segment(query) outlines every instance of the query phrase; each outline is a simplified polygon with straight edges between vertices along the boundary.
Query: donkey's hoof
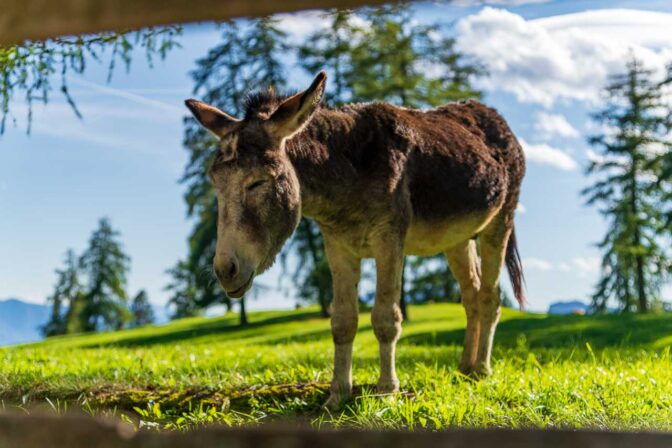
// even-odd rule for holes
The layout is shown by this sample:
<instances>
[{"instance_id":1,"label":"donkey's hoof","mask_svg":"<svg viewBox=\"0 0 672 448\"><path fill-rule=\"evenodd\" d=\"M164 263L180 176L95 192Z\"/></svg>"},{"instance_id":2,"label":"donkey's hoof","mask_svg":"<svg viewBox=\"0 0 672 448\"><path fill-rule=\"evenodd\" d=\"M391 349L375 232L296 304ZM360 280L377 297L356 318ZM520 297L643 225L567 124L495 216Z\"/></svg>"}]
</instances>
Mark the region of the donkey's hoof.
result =
<instances>
[{"instance_id":1,"label":"donkey's hoof","mask_svg":"<svg viewBox=\"0 0 672 448\"><path fill-rule=\"evenodd\" d=\"M391 396L397 394L399 391L399 385L398 381L384 381L386 382L378 381L376 388L378 394Z\"/></svg>"},{"instance_id":2,"label":"donkey's hoof","mask_svg":"<svg viewBox=\"0 0 672 448\"><path fill-rule=\"evenodd\" d=\"M470 365L463 365L461 364L458 368L459 372L465 376L474 379L480 379L491 375L492 372L489 366L483 365L478 366Z\"/></svg>"}]
</instances>

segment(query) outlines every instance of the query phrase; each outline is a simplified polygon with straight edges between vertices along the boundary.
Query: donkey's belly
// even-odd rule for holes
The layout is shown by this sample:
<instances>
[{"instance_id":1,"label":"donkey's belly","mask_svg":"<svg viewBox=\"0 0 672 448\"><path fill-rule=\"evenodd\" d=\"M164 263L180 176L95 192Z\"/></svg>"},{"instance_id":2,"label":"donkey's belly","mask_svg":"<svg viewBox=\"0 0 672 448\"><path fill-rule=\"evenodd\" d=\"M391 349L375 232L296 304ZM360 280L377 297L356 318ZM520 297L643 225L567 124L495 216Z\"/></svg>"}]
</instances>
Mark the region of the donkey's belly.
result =
<instances>
[{"instance_id":1,"label":"donkey's belly","mask_svg":"<svg viewBox=\"0 0 672 448\"><path fill-rule=\"evenodd\" d=\"M495 209L489 211L473 213L461 216L447 218L436 222L418 221L413 222L408 231L405 242L405 255L428 256L436 255L461 243L475 236L486 227L499 210Z\"/></svg>"}]
</instances>

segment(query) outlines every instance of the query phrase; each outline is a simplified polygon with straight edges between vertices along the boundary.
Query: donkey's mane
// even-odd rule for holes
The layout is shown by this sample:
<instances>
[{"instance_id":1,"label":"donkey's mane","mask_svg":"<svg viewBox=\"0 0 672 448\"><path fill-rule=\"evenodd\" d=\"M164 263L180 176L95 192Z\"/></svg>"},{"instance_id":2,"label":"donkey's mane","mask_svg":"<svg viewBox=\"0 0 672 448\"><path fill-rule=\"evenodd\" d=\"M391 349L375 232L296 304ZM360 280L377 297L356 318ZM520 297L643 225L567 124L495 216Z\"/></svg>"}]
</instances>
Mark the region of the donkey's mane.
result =
<instances>
[{"instance_id":1,"label":"donkey's mane","mask_svg":"<svg viewBox=\"0 0 672 448\"><path fill-rule=\"evenodd\" d=\"M296 93L296 91L278 92L272 87L267 88L269 89L252 91L246 95L243 106L245 111L244 120L253 120L262 117L266 117L272 113L277 108L280 103Z\"/></svg>"}]
</instances>

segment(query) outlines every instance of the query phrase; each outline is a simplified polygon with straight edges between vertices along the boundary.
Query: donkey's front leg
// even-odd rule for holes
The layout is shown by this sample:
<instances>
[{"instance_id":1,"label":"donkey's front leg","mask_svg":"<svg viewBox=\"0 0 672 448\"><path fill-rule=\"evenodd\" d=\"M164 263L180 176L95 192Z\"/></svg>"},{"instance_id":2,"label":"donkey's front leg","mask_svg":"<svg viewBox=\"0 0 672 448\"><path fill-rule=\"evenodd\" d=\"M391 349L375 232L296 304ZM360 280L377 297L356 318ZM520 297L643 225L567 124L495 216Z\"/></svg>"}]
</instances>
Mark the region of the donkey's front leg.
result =
<instances>
[{"instance_id":1,"label":"donkey's front leg","mask_svg":"<svg viewBox=\"0 0 672 448\"><path fill-rule=\"evenodd\" d=\"M396 344L401 334L402 315L399 305L401 290L401 280L403 265L403 241L395 239L391 239L380 244L374 254L376 263L377 278L376 283L376 296L371 318L374 331L379 343L380 359L380 375L377 385L378 393L393 393L398 391L399 383L396 373L395 362L395 354Z\"/></svg>"},{"instance_id":2,"label":"donkey's front leg","mask_svg":"<svg viewBox=\"0 0 672 448\"><path fill-rule=\"evenodd\" d=\"M352 348L358 325L358 300L357 287L360 277L360 268L361 260L325 237L325 248L332 275L334 296L331 320L332 335L335 346L334 366L333 377L330 388L330 397L325 406L332 409L337 409L350 398L352 391Z\"/></svg>"}]
</instances>

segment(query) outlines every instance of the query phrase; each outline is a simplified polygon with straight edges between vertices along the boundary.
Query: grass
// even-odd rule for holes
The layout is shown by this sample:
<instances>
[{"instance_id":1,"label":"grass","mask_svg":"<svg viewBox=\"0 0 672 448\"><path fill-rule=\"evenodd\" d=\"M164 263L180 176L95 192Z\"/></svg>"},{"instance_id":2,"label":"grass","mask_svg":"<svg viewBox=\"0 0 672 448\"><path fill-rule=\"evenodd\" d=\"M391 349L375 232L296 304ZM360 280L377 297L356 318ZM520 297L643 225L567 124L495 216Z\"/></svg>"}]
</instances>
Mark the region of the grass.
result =
<instances>
[{"instance_id":1,"label":"grass","mask_svg":"<svg viewBox=\"0 0 672 448\"><path fill-rule=\"evenodd\" d=\"M36 344L0 349L0 395L4 407L48 407L60 412L75 407L93 413L115 414L136 425L170 429L186 429L213 422L236 425L281 421L301 422L320 427L419 428L438 430L450 427L506 427L647 429L672 430L672 369L669 346L672 341L672 317L666 315L585 317L532 315L506 309L497 332L493 376L475 383L456 372L463 337L464 313L458 305L438 304L411 308L411 321L404 323L404 335L398 345L398 369L403 393L392 399L377 397L373 388L377 378L377 346L368 313L360 315L360 330L355 343L354 376L358 395L338 414L322 410L331 370L332 346L328 321L320 318L315 310L251 313L251 325L245 328L236 327L236 316L185 319L165 325L119 332L55 338Z\"/></svg>"}]
</instances>

